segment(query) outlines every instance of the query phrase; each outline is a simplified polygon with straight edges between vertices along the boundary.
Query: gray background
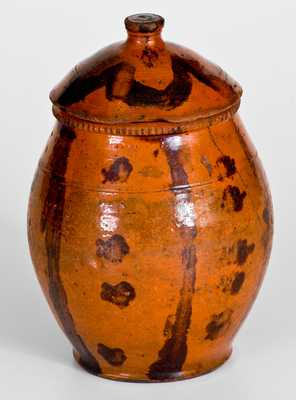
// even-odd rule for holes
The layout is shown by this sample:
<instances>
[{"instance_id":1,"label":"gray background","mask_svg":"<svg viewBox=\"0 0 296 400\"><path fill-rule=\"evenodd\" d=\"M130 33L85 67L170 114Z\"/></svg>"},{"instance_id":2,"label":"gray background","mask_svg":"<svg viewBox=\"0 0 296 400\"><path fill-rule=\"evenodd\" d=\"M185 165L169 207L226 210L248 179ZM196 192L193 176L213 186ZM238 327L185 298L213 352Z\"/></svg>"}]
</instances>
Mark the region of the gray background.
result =
<instances>
[{"instance_id":1,"label":"gray background","mask_svg":"<svg viewBox=\"0 0 296 400\"><path fill-rule=\"evenodd\" d=\"M158 399L166 398L201 399L291 399L295 398L296 323L295 312L296 295L295 284L295 194L295 115L296 57L295 53L296 23L296 0L224 1L108 1L104 2L83 0L17 1L10 0L1 2L0 46L1 62L0 88L1 118L1 169L0 246L1 264L0 297L0 399L56 400L65 399ZM160 384L140 384L118 383L94 377L79 369L72 360L71 349L49 311L36 280L29 256L26 238L26 207L33 173L54 121L51 113L48 92L76 62L86 57L105 45L124 38L123 17L136 12L156 12L167 18L163 37L194 49L218 64L243 85L244 93L240 113L263 161L271 186L275 211L275 233L272 257L263 286L256 302L234 343L234 352L230 361L214 373L184 382Z\"/></svg>"}]
</instances>

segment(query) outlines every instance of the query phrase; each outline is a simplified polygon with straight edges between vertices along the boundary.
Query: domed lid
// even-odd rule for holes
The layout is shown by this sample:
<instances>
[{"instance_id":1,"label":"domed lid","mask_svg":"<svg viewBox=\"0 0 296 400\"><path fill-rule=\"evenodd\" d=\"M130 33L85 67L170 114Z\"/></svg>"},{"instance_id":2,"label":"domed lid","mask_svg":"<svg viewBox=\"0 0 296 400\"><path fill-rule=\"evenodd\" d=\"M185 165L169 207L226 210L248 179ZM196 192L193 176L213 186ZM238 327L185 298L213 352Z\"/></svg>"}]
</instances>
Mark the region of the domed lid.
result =
<instances>
[{"instance_id":1,"label":"domed lid","mask_svg":"<svg viewBox=\"0 0 296 400\"><path fill-rule=\"evenodd\" d=\"M201 123L209 123L217 118L222 118L237 110L242 92L241 87L220 68L189 49L162 40L161 35L164 19L156 14L135 14L125 19L128 36L126 41L113 44L99 51L89 58L78 64L50 94L50 98L54 105L53 109L58 118L65 117L82 120L111 127L132 134L136 125L136 131L145 134L159 133L159 129L153 130L154 125L165 127L162 133L170 133L177 128L183 130L188 126L195 126Z\"/></svg>"}]
</instances>

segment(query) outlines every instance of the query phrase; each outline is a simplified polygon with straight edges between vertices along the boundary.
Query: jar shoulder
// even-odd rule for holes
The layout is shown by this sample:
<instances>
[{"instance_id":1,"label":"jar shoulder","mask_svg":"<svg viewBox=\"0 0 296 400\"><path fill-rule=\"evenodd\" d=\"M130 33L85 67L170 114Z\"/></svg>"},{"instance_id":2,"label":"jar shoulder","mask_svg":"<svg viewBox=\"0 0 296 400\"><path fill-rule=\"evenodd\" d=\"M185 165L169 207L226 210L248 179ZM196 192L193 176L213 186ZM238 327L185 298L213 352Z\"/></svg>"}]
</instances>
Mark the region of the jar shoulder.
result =
<instances>
[{"instance_id":1,"label":"jar shoulder","mask_svg":"<svg viewBox=\"0 0 296 400\"><path fill-rule=\"evenodd\" d=\"M77 185L93 190L117 192L149 192L167 190L175 188L215 185L219 186L222 181L231 182L237 175L244 174L249 175L252 182L265 180L264 173L256 152L237 114L234 118L206 129L174 135L153 136L147 137L106 135L69 128L59 123L55 126L39 164L39 169L57 177L62 176L68 185ZM66 161L67 165L65 175L63 169Z\"/></svg>"}]
</instances>

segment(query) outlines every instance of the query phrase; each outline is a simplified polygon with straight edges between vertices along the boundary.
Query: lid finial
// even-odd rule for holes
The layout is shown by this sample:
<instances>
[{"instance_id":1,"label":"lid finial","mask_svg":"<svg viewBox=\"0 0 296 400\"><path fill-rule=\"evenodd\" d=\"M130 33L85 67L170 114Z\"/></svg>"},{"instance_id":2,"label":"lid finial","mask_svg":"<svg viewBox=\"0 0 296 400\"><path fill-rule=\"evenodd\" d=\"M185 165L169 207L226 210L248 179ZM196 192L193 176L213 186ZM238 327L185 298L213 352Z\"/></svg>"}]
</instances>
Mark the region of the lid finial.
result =
<instances>
[{"instance_id":1,"label":"lid finial","mask_svg":"<svg viewBox=\"0 0 296 400\"><path fill-rule=\"evenodd\" d=\"M124 22L125 22L126 29L130 32L135 33L142 33L144 34L156 32L161 30L164 24L164 18L156 14L148 13L139 13L141 14L136 14L126 17Z\"/></svg>"}]
</instances>

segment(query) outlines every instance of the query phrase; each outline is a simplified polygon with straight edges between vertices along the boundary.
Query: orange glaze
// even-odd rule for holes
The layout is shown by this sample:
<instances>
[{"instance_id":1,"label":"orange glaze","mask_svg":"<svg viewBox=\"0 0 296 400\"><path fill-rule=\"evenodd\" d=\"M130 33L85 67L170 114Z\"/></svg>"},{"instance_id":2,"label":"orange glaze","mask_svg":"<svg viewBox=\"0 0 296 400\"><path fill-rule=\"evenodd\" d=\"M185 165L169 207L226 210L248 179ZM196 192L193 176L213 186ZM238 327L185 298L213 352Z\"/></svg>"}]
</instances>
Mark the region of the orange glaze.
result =
<instances>
[{"instance_id":1,"label":"orange glaze","mask_svg":"<svg viewBox=\"0 0 296 400\"><path fill-rule=\"evenodd\" d=\"M57 121L40 161L32 187L28 216L28 234L32 258L38 278L52 311L73 346L76 360L90 372L107 378L136 381L164 381L182 379L203 374L221 365L230 355L232 341L257 295L270 254L272 237L272 203L265 176L256 152L236 112L241 92L239 86L220 69L189 50L163 42L160 35L163 19L152 14L129 16L125 22L130 35L126 42L109 47L80 64L51 94Z\"/></svg>"}]
</instances>

